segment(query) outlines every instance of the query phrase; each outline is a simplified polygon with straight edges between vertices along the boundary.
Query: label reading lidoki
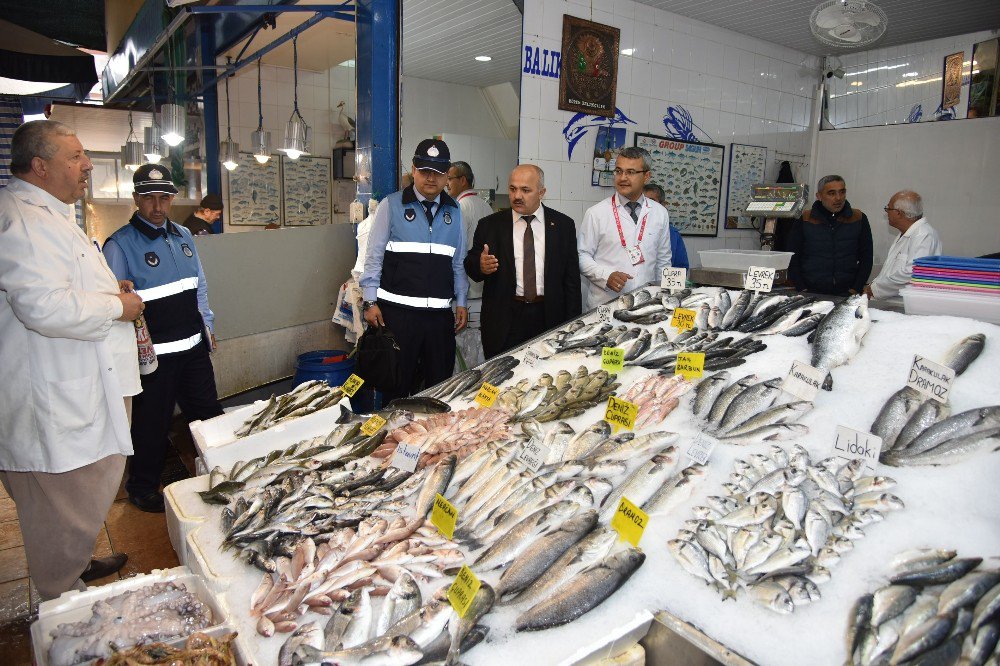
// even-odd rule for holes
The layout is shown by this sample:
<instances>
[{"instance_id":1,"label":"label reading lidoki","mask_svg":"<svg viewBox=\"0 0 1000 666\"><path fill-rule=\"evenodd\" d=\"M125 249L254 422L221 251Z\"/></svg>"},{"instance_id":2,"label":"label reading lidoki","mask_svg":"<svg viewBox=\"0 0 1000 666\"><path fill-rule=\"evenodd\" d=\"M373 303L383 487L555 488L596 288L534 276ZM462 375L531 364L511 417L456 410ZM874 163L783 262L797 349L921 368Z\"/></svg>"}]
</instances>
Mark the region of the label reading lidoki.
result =
<instances>
[{"instance_id":1,"label":"label reading lidoki","mask_svg":"<svg viewBox=\"0 0 1000 666\"><path fill-rule=\"evenodd\" d=\"M745 276L744 284L746 289L761 292L771 292L776 272L775 268L769 268L750 266Z\"/></svg>"},{"instance_id":2,"label":"label reading lidoki","mask_svg":"<svg viewBox=\"0 0 1000 666\"><path fill-rule=\"evenodd\" d=\"M676 308L673 313L670 323L671 326L677 328L680 333L694 328L697 314L694 310L682 308Z\"/></svg>"},{"instance_id":3,"label":"label reading lidoki","mask_svg":"<svg viewBox=\"0 0 1000 666\"><path fill-rule=\"evenodd\" d=\"M341 387L344 394L350 397L353 397L357 391L363 385L364 381L363 379L354 374L351 374Z\"/></svg>"},{"instance_id":4,"label":"label reading lidoki","mask_svg":"<svg viewBox=\"0 0 1000 666\"><path fill-rule=\"evenodd\" d=\"M524 364L529 367L534 368L537 364L539 360L539 356L537 352L531 349L530 349L525 352L524 357Z\"/></svg>"},{"instance_id":5,"label":"label reading lidoki","mask_svg":"<svg viewBox=\"0 0 1000 666\"><path fill-rule=\"evenodd\" d=\"M846 460L861 459L865 461L865 468L868 475L873 475L878 462L882 446L882 439L870 433L855 430L839 425L836 428L836 438L833 449L833 455Z\"/></svg>"},{"instance_id":6,"label":"label reading lidoki","mask_svg":"<svg viewBox=\"0 0 1000 666\"><path fill-rule=\"evenodd\" d=\"M685 453L693 461L701 465L706 465L717 443L717 441L704 435L703 433L699 433L689 444Z\"/></svg>"},{"instance_id":7,"label":"label reading lidoki","mask_svg":"<svg viewBox=\"0 0 1000 666\"><path fill-rule=\"evenodd\" d=\"M916 354L909 371L907 386L911 387L922 394L941 403L948 403L951 385L955 377L955 371L949 367L939 364Z\"/></svg>"},{"instance_id":8,"label":"label reading lidoki","mask_svg":"<svg viewBox=\"0 0 1000 666\"><path fill-rule=\"evenodd\" d=\"M602 305L597 308L599 321L604 322L610 322L612 319L612 314L613 310L612 305L608 304Z\"/></svg>"},{"instance_id":9,"label":"label reading lidoki","mask_svg":"<svg viewBox=\"0 0 1000 666\"><path fill-rule=\"evenodd\" d=\"M370 436L376 434L387 422L385 419L377 414L373 414L361 427L361 432L366 435Z\"/></svg>"},{"instance_id":10,"label":"label reading lidoki","mask_svg":"<svg viewBox=\"0 0 1000 666\"><path fill-rule=\"evenodd\" d=\"M638 405L633 403L610 396L608 402L606 413L604 419L610 423L616 432L620 428L633 429L638 412Z\"/></svg>"},{"instance_id":11,"label":"label reading lidoki","mask_svg":"<svg viewBox=\"0 0 1000 666\"><path fill-rule=\"evenodd\" d=\"M530 471L537 471L545 462L549 453L549 448L534 439L529 439L522 447L517 456L518 460L522 462L528 467Z\"/></svg>"},{"instance_id":12,"label":"label reading lidoki","mask_svg":"<svg viewBox=\"0 0 1000 666\"><path fill-rule=\"evenodd\" d=\"M475 575L468 566L463 564L455 580L449 588L447 594L449 602L456 612L459 617L464 617L471 606L473 601L481 586L481 582Z\"/></svg>"},{"instance_id":13,"label":"label reading lidoki","mask_svg":"<svg viewBox=\"0 0 1000 666\"><path fill-rule=\"evenodd\" d=\"M484 407L491 407L499 394L499 388L487 382L484 382L481 387L475 398L475 402Z\"/></svg>"},{"instance_id":14,"label":"label reading lidoki","mask_svg":"<svg viewBox=\"0 0 1000 666\"><path fill-rule=\"evenodd\" d=\"M812 366L798 361L794 361L788 375L783 381L781 386L782 390L804 401L813 401L826 377L826 371L817 369Z\"/></svg>"},{"instance_id":15,"label":"label reading lidoki","mask_svg":"<svg viewBox=\"0 0 1000 666\"><path fill-rule=\"evenodd\" d=\"M625 351L623 348L609 347L602 347L602 369L610 373L620 373L624 366L624 361Z\"/></svg>"},{"instance_id":16,"label":"label reading lidoki","mask_svg":"<svg viewBox=\"0 0 1000 666\"><path fill-rule=\"evenodd\" d=\"M618 533L620 538L630 543L637 548L648 521L648 515L624 496L620 500L610 526Z\"/></svg>"},{"instance_id":17,"label":"label reading lidoki","mask_svg":"<svg viewBox=\"0 0 1000 666\"><path fill-rule=\"evenodd\" d=\"M438 492L435 498L431 516L431 523L446 537L452 540L457 521L457 509Z\"/></svg>"},{"instance_id":18,"label":"label reading lidoki","mask_svg":"<svg viewBox=\"0 0 1000 666\"><path fill-rule=\"evenodd\" d=\"M662 289L667 289L672 292L676 290L684 289L686 284L686 268L664 268L662 272L661 281L660 285Z\"/></svg>"},{"instance_id":19,"label":"label reading lidoki","mask_svg":"<svg viewBox=\"0 0 1000 666\"><path fill-rule=\"evenodd\" d=\"M404 442L398 443L395 451L389 465L402 471L411 472L415 471L421 452L420 446L415 444L411 444Z\"/></svg>"},{"instance_id":20,"label":"label reading lidoki","mask_svg":"<svg viewBox=\"0 0 1000 666\"><path fill-rule=\"evenodd\" d=\"M677 355L675 366L675 374L683 375L688 380L701 377L704 373L705 355L703 352L684 352Z\"/></svg>"}]
</instances>

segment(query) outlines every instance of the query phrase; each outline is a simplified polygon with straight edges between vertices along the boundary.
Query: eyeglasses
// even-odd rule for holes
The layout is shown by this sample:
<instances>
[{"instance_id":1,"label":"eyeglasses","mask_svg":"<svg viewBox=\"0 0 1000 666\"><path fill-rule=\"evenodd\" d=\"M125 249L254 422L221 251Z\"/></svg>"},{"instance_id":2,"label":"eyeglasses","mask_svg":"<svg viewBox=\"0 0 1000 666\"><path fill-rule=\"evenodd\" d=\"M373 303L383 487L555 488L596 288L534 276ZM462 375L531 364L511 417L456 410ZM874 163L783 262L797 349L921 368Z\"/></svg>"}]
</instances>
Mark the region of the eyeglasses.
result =
<instances>
[{"instance_id":1,"label":"eyeglasses","mask_svg":"<svg viewBox=\"0 0 1000 666\"><path fill-rule=\"evenodd\" d=\"M888 206L884 206L883 210L887 213L891 211L895 211L900 212L900 209L891 207L887 205Z\"/></svg>"},{"instance_id":2,"label":"eyeglasses","mask_svg":"<svg viewBox=\"0 0 1000 666\"><path fill-rule=\"evenodd\" d=\"M630 169L624 170L619 168L615 168L613 172L616 176L620 176L624 175L630 178L634 177L639 174L648 172L648 169L638 170Z\"/></svg>"}]
</instances>

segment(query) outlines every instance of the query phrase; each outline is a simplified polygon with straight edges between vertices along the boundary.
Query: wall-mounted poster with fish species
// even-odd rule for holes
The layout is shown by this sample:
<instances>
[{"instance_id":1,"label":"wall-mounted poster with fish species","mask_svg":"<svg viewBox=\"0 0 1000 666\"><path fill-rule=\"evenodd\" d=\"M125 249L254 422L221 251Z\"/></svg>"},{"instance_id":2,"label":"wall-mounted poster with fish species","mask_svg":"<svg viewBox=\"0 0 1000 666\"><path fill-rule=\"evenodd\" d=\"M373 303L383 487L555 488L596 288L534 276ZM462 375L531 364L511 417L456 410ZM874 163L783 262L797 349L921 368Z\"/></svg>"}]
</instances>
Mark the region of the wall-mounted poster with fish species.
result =
<instances>
[{"instance_id":1,"label":"wall-mounted poster with fish species","mask_svg":"<svg viewBox=\"0 0 1000 666\"><path fill-rule=\"evenodd\" d=\"M295 160L281 156L282 172L284 220L286 226L312 226L332 223L331 197L331 170L332 160L328 157L302 156Z\"/></svg>"},{"instance_id":2,"label":"wall-mounted poster with fish species","mask_svg":"<svg viewBox=\"0 0 1000 666\"><path fill-rule=\"evenodd\" d=\"M228 172L228 198L226 203L225 212L231 225L263 226L269 224L281 224L281 180L279 163L276 156L264 164L259 164L250 152L240 152L239 157L238 168Z\"/></svg>"},{"instance_id":3,"label":"wall-mounted poster with fish species","mask_svg":"<svg viewBox=\"0 0 1000 666\"><path fill-rule=\"evenodd\" d=\"M750 198L751 186L765 182L765 173L767 161L767 147L731 143L725 228L730 229L754 229L751 217L743 215Z\"/></svg>"},{"instance_id":4,"label":"wall-mounted poster with fish species","mask_svg":"<svg viewBox=\"0 0 1000 666\"><path fill-rule=\"evenodd\" d=\"M725 147L717 144L690 142L655 135L636 133L634 144L649 151L652 158L651 181L661 185L667 195L664 204L670 215L670 223L686 236L717 236Z\"/></svg>"}]
</instances>

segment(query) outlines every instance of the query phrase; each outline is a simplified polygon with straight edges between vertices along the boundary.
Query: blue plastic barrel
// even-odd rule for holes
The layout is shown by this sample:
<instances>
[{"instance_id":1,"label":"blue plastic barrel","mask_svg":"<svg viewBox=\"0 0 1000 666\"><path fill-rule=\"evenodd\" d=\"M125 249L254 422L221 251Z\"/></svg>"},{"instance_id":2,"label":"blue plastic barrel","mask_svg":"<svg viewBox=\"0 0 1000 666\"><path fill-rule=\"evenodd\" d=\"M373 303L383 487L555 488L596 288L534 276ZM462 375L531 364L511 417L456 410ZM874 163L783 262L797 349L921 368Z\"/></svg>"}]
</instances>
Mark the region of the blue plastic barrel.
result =
<instances>
[{"instance_id":1,"label":"blue plastic barrel","mask_svg":"<svg viewBox=\"0 0 1000 666\"><path fill-rule=\"evenodd\" d=\"M313 380L324 380L331 386L341 386L353 372L355 365L355 360L347 357L348 352L336 350L317 350L298 355L296 362L296 370L293 380L293 385L297 386L302 383Z\"/></svg>"}]
</instances>

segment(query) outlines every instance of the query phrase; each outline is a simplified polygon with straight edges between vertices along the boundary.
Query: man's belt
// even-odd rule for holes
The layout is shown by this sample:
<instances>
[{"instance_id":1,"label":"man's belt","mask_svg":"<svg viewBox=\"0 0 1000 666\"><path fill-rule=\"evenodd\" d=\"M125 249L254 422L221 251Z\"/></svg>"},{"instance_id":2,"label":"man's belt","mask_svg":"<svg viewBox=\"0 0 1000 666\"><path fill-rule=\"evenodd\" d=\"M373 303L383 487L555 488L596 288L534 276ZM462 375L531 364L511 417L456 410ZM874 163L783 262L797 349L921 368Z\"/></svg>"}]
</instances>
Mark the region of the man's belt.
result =
<instances>
[{"instance_id":1,"label":"man's belt","mask_svg":"<svg viewBox=\"0 0 1000 666\"><path fill-rule=\"evenodd\" d=\"M531 304L542 303L544 300L544 296L537 296L533 299L528 299L523 296L514 296L513 300L520 303Z\"/></svg>"}]
</instances>

